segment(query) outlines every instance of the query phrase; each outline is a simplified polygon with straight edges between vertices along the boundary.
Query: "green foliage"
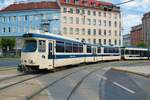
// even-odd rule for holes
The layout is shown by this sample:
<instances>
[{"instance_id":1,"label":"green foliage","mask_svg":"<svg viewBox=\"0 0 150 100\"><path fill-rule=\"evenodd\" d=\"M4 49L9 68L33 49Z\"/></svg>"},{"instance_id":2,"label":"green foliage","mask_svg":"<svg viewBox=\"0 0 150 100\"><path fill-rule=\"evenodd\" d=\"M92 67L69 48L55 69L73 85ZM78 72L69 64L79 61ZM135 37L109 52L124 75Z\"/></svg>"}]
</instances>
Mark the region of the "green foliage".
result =
<instances>
[{"instance_id":1,"label":"green foliage","mask_svg":"<svg viewBox=\"0 0 150 100\"><path fill-rule=\"evenodd\" d=\"M0 43L3 50L3 51L7 51L8 49L11 50L15 47L16 44L15 39L16 38L1 38L1 43Z\"/></svg>"},{"instance_id":2,"label":"green foliage","mask_svg":"<svg viewBox=\"0 0 150 100\"><path fill-rule=\"evenodd\" d=\"M140 43L136 46L140 47L145 48L148 46L143 42Z\"/></svg>"}]
</instances>

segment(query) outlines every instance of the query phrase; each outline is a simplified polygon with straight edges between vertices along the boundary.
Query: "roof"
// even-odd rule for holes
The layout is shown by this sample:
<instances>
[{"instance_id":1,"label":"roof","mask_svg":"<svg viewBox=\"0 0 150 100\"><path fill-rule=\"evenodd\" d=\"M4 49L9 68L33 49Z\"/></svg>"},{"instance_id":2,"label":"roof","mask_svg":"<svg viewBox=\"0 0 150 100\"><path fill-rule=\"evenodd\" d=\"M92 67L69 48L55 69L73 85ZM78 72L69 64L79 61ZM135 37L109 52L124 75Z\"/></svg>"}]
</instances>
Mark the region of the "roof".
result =
<instances>
[{"instance_id":1,"label":"roof","mask_svg":"<svg viewBox=\"0 0 150 100\"><path fill-rule=\"evenodd\" d=\"M9 5L9 6L1 10L0 12L13 11L27 10L40 9L60 9L58 3L56 2L31 2L27 3L22 3Z\"/></svg>"}]
</instances>

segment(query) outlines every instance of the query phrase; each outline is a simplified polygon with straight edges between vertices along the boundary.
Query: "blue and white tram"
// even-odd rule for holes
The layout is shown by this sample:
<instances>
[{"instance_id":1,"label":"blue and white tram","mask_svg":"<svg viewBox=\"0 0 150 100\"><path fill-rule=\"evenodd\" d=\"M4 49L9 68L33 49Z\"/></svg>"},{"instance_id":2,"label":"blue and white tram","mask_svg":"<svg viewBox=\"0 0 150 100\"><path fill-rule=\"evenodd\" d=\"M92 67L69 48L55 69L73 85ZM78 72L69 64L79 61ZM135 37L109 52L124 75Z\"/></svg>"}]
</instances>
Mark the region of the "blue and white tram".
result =
<instances>
[{"instance_id":1,"label":"blue and white tram","mask_svg":"<svg viewBox=\"0 0 150 100\"><path fill-rule=\"evenodd\" d=\"M148 49L146 48L142 48L128 47L122 47L121 50L121 55L122 59L127 60L135 59L133 60L140 59L138 60L142 59L140 60L144 59L147 59L148 57Z\"/></svg>"},{"instance_id":2,"label":"blue and white tram","mask_svg":"<svg viewBox=\"0 0 150 100\"><path fill-rule=\"evenodd\" d=\"M72 39L68 38L58 35L47 33L42 34L40 33L29 33L23 35L24 41L24 46L21 53L21 64L20 64L18 69L21 71L26 71L42 69L47 69L49 70L54 69L58 67L69 65L79 64L82 63L95 62L105 60L103 61L112 60L120 60L121 56L120 55L120 48L118 47L105 46L95 45L83 43L79 41Z\"/></svg>"}]
</instances>

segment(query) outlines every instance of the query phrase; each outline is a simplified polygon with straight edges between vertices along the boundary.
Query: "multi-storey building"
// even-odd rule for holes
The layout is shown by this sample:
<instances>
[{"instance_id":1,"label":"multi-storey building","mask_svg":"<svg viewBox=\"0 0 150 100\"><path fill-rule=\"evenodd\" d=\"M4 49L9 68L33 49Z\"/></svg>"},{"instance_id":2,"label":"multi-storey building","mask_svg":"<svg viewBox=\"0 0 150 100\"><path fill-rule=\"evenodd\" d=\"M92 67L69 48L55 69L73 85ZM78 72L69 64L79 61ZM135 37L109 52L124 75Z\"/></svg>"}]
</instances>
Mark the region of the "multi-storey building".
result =
<instances>
[{"instance_id":1,"label":"multi-storey building","mask_svg":"<svg viewBox=\"0 0 150 100\"><path fill-rule=\"evenodd\" d=\"M131 34L125 34L127 35L123 35L123 46L127 47L126 46L128 47L129 46L131 46Z\"/></svg>"},{"instance_id":2,"label":"multi-storey building","mask_svg":"<svg viewBox=\"0 0 150 100\"><path fill-rule=\"evenodd\" d=\"M82 41L85 41L91 43L106 45L121 45L121 18L120 9L111 3L102 2L94 0L61 0L61 13L62 11L61 18L61 32L64 34L61 34L68 37L72 37Z\"/></svg>"},{"instance_id":3,"label":"multi-storey building","mask_svg":"<svg viewBox=\"0 0 150 100\"><path fill-rule=\"evenodd\" d=\"M143 43L143 35L142 28L142 24L138 25L137 25L133 27L132 26L131 33L131 45L133 46L137 46L142 43Z\"/></svg>"},{"instance_id":4,"label":"multi-storey building","mask_svg":"<svg viewBox=\"0 0 150 100\"><path fill-rule=\"evenodd\" d=\"M84 42L99 44L106 45L121 45L122 40L121 29L121 17L120 8L112 4L113 3L102 2L94 0L60 0L57 2L47 2L49 1L41 2L29 2L19 3L13 4L0 11L0 35L3 36L20 36L24 33L28 32L32 30L43 30L51 33L58 34L68 37L74 38Z\"/></svg>"},{"instance_id":5,"label":"multi-storey building","mask_svg":"<svg viewBox=\"0 0 150 100\"><path fill-rule=\"evenodd\" d=\"M145 44L149 46L150 46L150 12L149 12L145 14L144 15L142 19L142 23L143 33L143 39Z\"/></svg>"}]
</instances>

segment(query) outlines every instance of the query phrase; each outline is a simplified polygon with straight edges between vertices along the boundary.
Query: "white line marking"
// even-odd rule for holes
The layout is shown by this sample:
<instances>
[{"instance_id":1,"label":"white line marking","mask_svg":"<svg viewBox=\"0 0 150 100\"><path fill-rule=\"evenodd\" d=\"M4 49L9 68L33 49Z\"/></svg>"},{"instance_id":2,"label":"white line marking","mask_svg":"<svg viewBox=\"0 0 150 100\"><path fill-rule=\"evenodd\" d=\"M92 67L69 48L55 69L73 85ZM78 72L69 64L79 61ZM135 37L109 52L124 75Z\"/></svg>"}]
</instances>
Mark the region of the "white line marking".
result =
<instances>
[{"instance_id":1,"label":"white line marking","mask_svg":"<svg viewBox=\"0 0 150 100\"><path fill-rule=\"evenodd\" d=\"M96 76L105 80L107 80L107 77L102 76L98 74L96 74Z\"/></svg>"},{"instance_id":2,"label":"white line marking","mask_svg":"<svg viewBox=\"0 0 150 100\"><path fill-rule=\"evenodd\" d=\"M136 92L120 84L116 82L113 82L113 84L129 92L133 94L137 93Z\"/></svg>"}]
</instances>

